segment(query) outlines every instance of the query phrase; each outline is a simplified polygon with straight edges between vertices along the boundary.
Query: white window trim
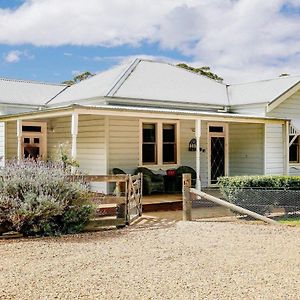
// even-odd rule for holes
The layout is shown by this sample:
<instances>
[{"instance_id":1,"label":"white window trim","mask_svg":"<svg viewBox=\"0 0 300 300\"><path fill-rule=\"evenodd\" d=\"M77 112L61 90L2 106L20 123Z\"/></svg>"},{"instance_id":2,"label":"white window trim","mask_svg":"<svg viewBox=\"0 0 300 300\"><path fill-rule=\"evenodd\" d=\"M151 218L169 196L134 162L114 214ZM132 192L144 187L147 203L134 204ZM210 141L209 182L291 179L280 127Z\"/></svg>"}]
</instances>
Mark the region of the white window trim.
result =
<instances>
[{"instance_id":1,"label":"white window trim","mask_svg":"<svg viewBox=\"0 0 300 300\"><path fill-rule=\"evenodd\" d=\"M162 168L175 167L180 165L180 123L178 120L152 119L140 119L139 122L139 167L145 167L150 168L157 167ZM157 132L156 131L157 145L157 164L143 164L142 159L143 132L143 123L147 123L156 124ZM176 125L176 145L177 163L175 164L164 164L163 162L162 153L163 143L162 128L163 124L172 124Z\"/></svg>"},{"instance_id":2,"label":"white window trim","mask_svg":"<svg viewBox=\"0 0 300 300\"><path fill-rule=\"evenodd\" d=\"M21 128L24 126L40 126L41 128L41 132L23 132L23 130L22 129L21 140L21 150L23 154L24 152L24 137L29 136L27 137L39 136L41 139L41 147L40 152L42 156L42 160L46 160L47 158L47 123L45 122L32 122L22 121L21 124Z\"/></svg>"},{"instance_id":3,"label":"white window trim","mask_svg":"<svg viewBox=\"0 0 300 300\"><path fill-rule=\"evenodd\" d=\"M211 181L211 137L224 137L225 139L225 167L224 165L225 171L225 176L228 176L229 172L229 141L228 137L229 127L228 123L219 123L215 122L217 123L207 123L207 134L208 160L208 186L210 187L214 187L218 185L216 184L212 184ZM223 126L224 130L222 133L213 132L209 132L209 127L211 126L215 126L219 127Z\"/></svg>"}]
</instances>

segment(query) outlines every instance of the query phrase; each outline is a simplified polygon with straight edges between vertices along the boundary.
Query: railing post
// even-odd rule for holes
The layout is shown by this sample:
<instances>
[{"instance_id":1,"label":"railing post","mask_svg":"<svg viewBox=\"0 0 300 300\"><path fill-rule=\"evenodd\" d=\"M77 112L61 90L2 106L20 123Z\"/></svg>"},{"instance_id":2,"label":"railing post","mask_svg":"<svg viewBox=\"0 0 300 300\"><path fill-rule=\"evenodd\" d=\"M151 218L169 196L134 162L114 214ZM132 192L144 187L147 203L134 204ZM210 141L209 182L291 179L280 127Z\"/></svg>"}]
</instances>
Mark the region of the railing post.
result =
<instances>
[{"instance_id":1,"label":"railing post","mask_svg":"<svg viewBox=\"0 0 300 300\"><path fill-rule=\"evenodd\" d=\"M191 174L183 174L182 177L182 194L183 200L182 204L183 212L183 221L190 221L192 220L191 216L191 212L192 204L190 191L191 185Z\"/></svg>"}]
</instances>

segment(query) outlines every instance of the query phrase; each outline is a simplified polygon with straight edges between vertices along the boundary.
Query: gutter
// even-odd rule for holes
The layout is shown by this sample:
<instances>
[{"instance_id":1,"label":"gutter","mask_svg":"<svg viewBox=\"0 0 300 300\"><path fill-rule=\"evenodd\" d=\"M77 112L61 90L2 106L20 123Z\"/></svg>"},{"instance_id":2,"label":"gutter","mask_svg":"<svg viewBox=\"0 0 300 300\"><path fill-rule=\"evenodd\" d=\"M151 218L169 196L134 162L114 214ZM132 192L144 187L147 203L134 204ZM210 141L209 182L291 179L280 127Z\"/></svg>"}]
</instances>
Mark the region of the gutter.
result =
<instances>
[{"instance_id":1,"label":"gutter","mask_svg":"<svg viewBox=\"0 0 300 300\"><path fill-rule=\"evenodd\" d=\"M200 119L202 115L203 120L208 121L212 118L213 119L218 119L224 118L229 120L223 120L226 122L230 122L230 118L231 119L257 120L261 122L264 121L285 122L290 120L283 118L265 117L249 115L238 115L230 113L219 113L213 112L169 109L149 108L117 106L111 106L107 105L99 106L85 106L74 104L69 106L54 108L46 109L39 111L34 111L18 114L7 115L0 117L0 121L13 121L18 119L22 119L26 120L33 119L36 117L56 117L60 116L71 115L72 112L76 111L80 114L89 114L89 112L103 111L103 115L117 115L120 111L128 114L124 116L130 116L130 112L137 115L134 117L142 117L142 115L148 114L148 116L143 116L151 118L151 114L166 115L175 116L180 117L181 115L183 119L193 119L198 116Z\"/></svg>"}]
</instances>

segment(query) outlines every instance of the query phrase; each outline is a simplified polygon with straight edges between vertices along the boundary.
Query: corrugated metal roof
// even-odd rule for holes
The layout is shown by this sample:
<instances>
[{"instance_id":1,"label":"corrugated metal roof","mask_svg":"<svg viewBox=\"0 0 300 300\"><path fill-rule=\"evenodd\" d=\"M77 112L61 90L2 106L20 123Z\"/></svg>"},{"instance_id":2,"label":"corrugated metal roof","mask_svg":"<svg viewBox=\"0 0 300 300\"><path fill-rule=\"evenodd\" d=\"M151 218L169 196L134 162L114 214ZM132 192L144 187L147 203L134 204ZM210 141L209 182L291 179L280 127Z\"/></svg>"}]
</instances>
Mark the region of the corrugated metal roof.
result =
<instances>
[{"instance_id":1,"label":"corrugated metal roof","mask_svg":"<svg viewBox=\"0 0 300 300\"><path fill-rule=\"evenodd\" d=\"M80 104L86 102L83 100L99 97L103 97L107 96L111 97L163 101L184 102L201 104L220 105L228 105L226 90L226 85L225 85L201 75L196 74L179 67L164 62L160 62L137 59L129 65L123 65L101 73L91 78L74 85L69 88L50 102L49 105L54 105L71 102Z\"/></svg>"},{"instance_id":2,"label":"corrugated metal roof","mask_svg":"<svg viewBox=\"0 0 300 300\"><path fill-rule=\"evenodd\" d=\"M133 72L128 77L120 87L113 95L113 97L142 99L180 102L184 102L201 104L203 103L213 105L228 105L228 102L226 92L226 85L225 85L201 75L196 74L176 66L165 63L142 60L135 68Z\"/></svg>"},{"instance_id":3,"label":"corrugated metal roof","mask_svg":"<svg viewBox=\"0 0 300 300\"><path fill-rule=\"evenodd\" d=\"M78 83L71 86L62 93L49 102L48 105L53 106L58 105L64 103L69 103L71 102L76 103L80 103L87 99L101 97L105 96L129 67L129 64L125 64L108 70L100 73L88 79L82 81Z\"/></svg>"},{"instance_id":4,"label":"corrugated metal roof","mask_svg":"<svg viewBox=\"0 0 300 300\"><path fill-rule=\"evenodd\" d=\"M31 105L38 106L42 106L48 101L54 97L59 93L66 88L66 85L58 84L53 84L45 83L30 81L16 80L12 79L0 78L0 103L10 104Z\"/></svg>"},{"instance_id":5,"label":"corrugated metal roof","mask_svg":"<svg viewBox=\"0 0 300 300\"><path fill-rule=\"evenodd\" d=\"M0 79L0 103L33 105L40 106L46 105L51 106L60 106L72 103L79 104L88 104L90 99L99 99L106 97L118 99L133 99L132 103L146 100L156 106L158 101L162 107L166 103L182 104L186 103L201 105L213 105L218 106L239 105L259 103L270 103L288 90L300 81L300 76L290 76L262 81L241 84L227 85L167 63L138 59L131 63L122 65L101 73L68 88L64 85L42 83L30 81Z\"/></svg>"},{"instance_id":6,"label":"corrugated metal roof","mask_svg":"<svg viewBox=\"0 0 300 300\"><path fill-rule=\"evenodd\" d=\"M261 103L269 103L271 102L283 94L292 87L297 84L300 80L300 76L287 76L273 79L247 83L230 85L228 88L228 92L230 105L239 105Z\"/></svg>"}]
</instances>

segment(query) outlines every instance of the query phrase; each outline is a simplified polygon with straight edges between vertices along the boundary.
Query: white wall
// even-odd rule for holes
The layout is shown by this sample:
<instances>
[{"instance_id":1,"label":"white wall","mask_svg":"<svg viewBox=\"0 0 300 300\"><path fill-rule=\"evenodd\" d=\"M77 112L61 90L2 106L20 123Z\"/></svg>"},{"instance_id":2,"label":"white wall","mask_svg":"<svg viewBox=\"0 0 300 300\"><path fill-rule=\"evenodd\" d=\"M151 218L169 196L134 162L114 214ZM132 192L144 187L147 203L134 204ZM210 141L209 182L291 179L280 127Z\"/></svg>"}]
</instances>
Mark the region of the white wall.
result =
<instances>
[{"instance_id":1,"label":"white wall","mask_svg":"<svg viewBox=\"0 0 300 300\"><path fill-rule=\"evenodd\" d=\"M246 175L260 175L264 173L264 124L244 124L230 123L229 126L229 176Z\"/></svg>"},{"instance_id":2,"label":"white wall","mask_svg":"<svg viewBox=\"0 0 300 300\"><path fill-rule=\"evenodd\" d=\"M5 124L4 122L0 122L0 166L4 166L5 156Z\"/></svg>"},{"instance_id":3,"label":"white wall","mask_svg":"<svg viewBox=\"0 0 300 300\"><path fill-rule=\"evenodd\" d=\"M114 117L108 117L109 129L109 137L108 144L109 142L108 153L108 165L109 173L114 168L119 168L123 170L127 173L133 173L138 166L139 162L139 118Z\"/></svg>"},{"instance_id":4,"label":"white wall","mask_svg":"<svg viewBox=\"0 0 300 300\"><path fill-rule=\"evenodd\" d=\"M196 170L196 152L189 152L188 148L190 140L195 137L195 121L185 120L180 121L181 135L180 147L181 151L181 165L189 166ZM201 121L201 130L200 147L206 150L200 153L200 171L201 185L204 187L208 185L208 162L207 155L208 151L207 146L208 148L207 131L207 122Z\"/></svg>"},{"instance_id":5,"label":"white wall","mask_svg":"<svg viewBox=\"0 0 300 300\"><path fill-rule=\"evenodd\" d=\"M272 175L284 175L284 164L285 166L284 157L284 133L283 126L279 124L265 124L265 173Z\"/></svg>"},{"instance_id":6,"label":"white wall","mask_svg":"<svg viewBox=\"0 0 300 300\"><path fill-rule=\"evenodd\" d=\"M17 126L16 121L10 121L12 122L7 122L5 128L5 136L6 134L5 143L5 148L6 146L5 153L5 158L8 159L16 159L17 157Z\"/></svg>"},{"instance_id":7,"label":"white wall","mask_svg":"<svg viewBox=\"0 0 300 300\"><path fill-rule=\"evenodd\" d=\"M105 129L104 131L105 124L104 117L92 115L79 115L79 119L77 141L77 160L79 163L79 168L85 173L91 175L107 175L106 164ZM71 117L63 117L49 120L48 121L48 155L49 159L56 160L59 158L59 148L61 144L66 149L69 156L71 156ZM106 184L93 184L93 190L106 192Z\"/></svg>"},{"instance_id":8,"label":"white wall","mask_svg":"<svg viewBox=\"0 0 300 300\"><path fill-rule=\"evenodd\" d=\"M300 90L279 105L270 112L267 113L267 116L271 117L275 117L292 119L296 119L300 120ZM290 163L289 172L292 175L300 175L300 164L293 164L295 163L291 164Z\"/></svg>"}]
</instances>

